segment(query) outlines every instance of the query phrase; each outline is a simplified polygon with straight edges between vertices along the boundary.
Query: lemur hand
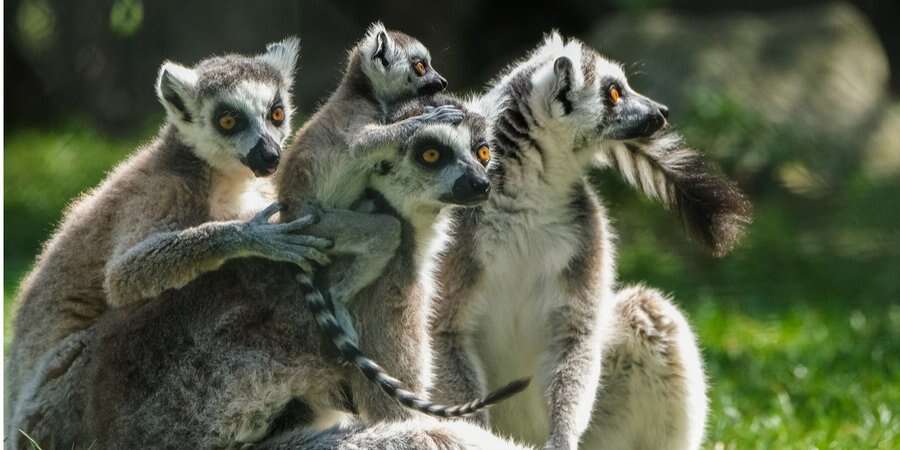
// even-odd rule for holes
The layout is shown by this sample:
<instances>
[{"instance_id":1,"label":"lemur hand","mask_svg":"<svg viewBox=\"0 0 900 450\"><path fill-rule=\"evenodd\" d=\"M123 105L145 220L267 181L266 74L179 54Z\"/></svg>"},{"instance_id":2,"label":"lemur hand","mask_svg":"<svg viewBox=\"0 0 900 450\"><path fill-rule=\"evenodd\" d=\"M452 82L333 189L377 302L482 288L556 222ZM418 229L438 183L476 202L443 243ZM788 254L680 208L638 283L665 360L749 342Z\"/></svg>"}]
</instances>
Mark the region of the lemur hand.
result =
<instances>
[{"instance_id":1,"label":"lemur hand","mask_svg":"<svg viewBox=\"0 0 900 450\"><path fill-rule=\"evenodd\" d=\"M453 105L443 105L438 107L426 106L425 108L425 112L416 118L425 123L441 123L458 124L464 119L465 113L457 107Z\"/></svg>"},{"instance_id":2,"label":"lemur hand","mask_svg":"<svg viewBox=\"0 0 900 450\"><path fill-rule=\"evenodd\" d=\"M305 228L318 222L320 218L318 214L306 214L291 222L285 223L269 223L271 216L283 209L282 205L278 203L273 203L248 221L242 224L242 229L247 239L247 243L250 254L278 261L295 263L304 271L310 273L314 270L314 263L320 266L329 264L330 260L323 250L330 248L334 243L328 239L299 233Z\"/></svg>"}]
</instances>

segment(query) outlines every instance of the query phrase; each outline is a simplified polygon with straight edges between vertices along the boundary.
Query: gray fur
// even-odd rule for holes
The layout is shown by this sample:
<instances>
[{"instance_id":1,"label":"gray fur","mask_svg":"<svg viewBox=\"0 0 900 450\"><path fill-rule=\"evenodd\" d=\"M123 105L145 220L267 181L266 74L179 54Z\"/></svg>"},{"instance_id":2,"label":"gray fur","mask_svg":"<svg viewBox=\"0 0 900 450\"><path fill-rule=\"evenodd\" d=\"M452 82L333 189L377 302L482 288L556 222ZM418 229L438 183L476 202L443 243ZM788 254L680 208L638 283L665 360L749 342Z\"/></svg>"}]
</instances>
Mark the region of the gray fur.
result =
<instances>
[{"instance_id":1,"label":"gray fur","mask_svg":"<svg viewBox=\"0 0 900 450\"><path fill-rule=\"evenodd\" d=\"M386 125L388 108L418 95L424 77L412 76L410 60L417 57L430 64L430 56L424 46L412 37L399 32L386 30L379 22L371 25L365 36L350 51L343 77L336 90L299 131L276 179L279 201L286 207L282 217L287 220L295 219L310 202L332 208L350 208L359 198L367 182L366 175L379 160L379 150L407 139L421 126L428 123L458 123L462 118L459 112L447 111L421 115ZM372 229L367 242L376 247L361 253L353 253L354 259L344 267L342 279L355 282L332 283L330 297L337 299L352 298L358 289L372 282L387 262L388 250L393 243L386 234L390 230ZM387 69L373 54L380 46L384 51L384 58L391 64ZM336 247L332 253L349 254ZM432 68L433 76L440 76Z\"/></svg>"},{"instance_id":2,"label":"gray fur","mask_svg":"<svg viewBox=\"0 0 900 450\"><path fill-rule=\"evenodd\" d=\"M471 100L473 107L487 117L496 159L489 172L496 189L487 205L456 213L450 235L451 243L441 255L436 272L438 291L432 323L438 370L434 400L448 402L475 395L509 377L536 372L534 387L477 418L497 431L551 449L575 449L592 420L592 408L597 395L605 347L615 320L613 237L605 210L583 178L606 141L643 136L649 138L665 125L666 108L630 90L621 68L575 40L565 41L555 33L524 60L511 66L484 94ZM705 399L698 404L666 404L690 409L690 422L703 424ZM697 358L691 371L684 371L690 385L703 375ZM696 344L689 339L678 343L684 353L696 352ZM621 92L620 104L607 95L613 82ZM713 201L701 207L715 211L723 197L709 196ZM594 426L604 428L607 418L594 417ZM687 434L688 426L674 431Z\"/></svg>"},{"instance_id":3,"label":"gray fur","mask_svg":"<svg viewBox=\"0 0 900 450\"><path fill-rule=\"evenodd\" d=\"M422 419L387 396L339 356L331 342L324 340L314 314L300 304L307 288L297 280L302 271L294 265L258 258L226 262L219 270L202 275L180 289L164 291L158 298L107 312L89 331L82 350L58 376L49 379L34 398L32 412L23 416L22 429L35 430L39 441L54 449L96 442L96 448L186 447L195 448L234 448L272 438L273 446L297 441L315 448L376 440L402 449L414 445L463 446L489 435L470 426L411 421L408 429L385 424L370 428L341 428L318 436L310 433L343 423L342 416L352 412L365 422ZM377 214L324 209L319 222L308 227L305 232L335 241L335 248L348 248L371 227L399 232L389 238L400 243L383 273L346 304L362 350L382 363L385 369L406 382L411 391L422 397L429 381L426 286L418 270L445 205L440 171L423 170L415 160L415 143L422 139L441 139L453 149L455 158L474 160L465 121L458 126L428 125L420 129L407 145L384 150L383 157L392 169L371 174L369 185Z\"/></svg>"},{"instance_id":4,"label":"gray fur","mask_svg":"<svg viewBox=\"0 0 900 450\"><path fill-rule=\"evenodd\" d=\"M242 196L253 193L254 174L240 161L243 149L233 140L210 141L208 109L204 106L222 97L253 102L268 104L259 89L289 97L289 80L263 60L273 56L266 54L252 58L236 56L208 59L192 69L170 63L163 64L158 83L158 96L170 115L157 138L117 167L101 185L74 202L23 284L17 300L16 332L7 363L6 418L33 407L19 397L26 383L40 385L57 370L38 363L54 353L70 335L88 328L111 308L144 301L172 288L179 288L201 274L218 268L226 261L237 257L258 256L292 262L311 269L310 261L325 263L328 258L318 250L330 244L329 240L296 234L313 221L308 216L285 225L268 223L274 208L246 222L242 218L246 211L260 208L259 204L248 204ZM279 146L287 135L289 120L287 124L251 127ZM247 82L264 83L257 89ZM296 46L295 39L281 44ZM226 91L203 88L214 85ZM18 426L10 421L8 431Z\"/></svg>"}]
</instances>

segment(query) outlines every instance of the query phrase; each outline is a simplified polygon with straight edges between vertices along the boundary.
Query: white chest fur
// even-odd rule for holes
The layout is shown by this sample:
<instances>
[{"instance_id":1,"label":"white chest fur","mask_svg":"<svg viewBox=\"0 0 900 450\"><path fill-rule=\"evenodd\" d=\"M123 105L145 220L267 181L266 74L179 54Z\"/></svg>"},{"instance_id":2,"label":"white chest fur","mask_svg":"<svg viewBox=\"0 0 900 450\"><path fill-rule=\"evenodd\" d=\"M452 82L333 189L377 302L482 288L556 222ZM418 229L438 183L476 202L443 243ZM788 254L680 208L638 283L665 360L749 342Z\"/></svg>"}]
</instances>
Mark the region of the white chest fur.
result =
<instances>
[{"instance_id":1,"label":"white chest fur","mask_svg":"<svg viewBox=\"0 0 900 450\"><path fill-rule=\"evenodd\" d=\"M553 310L566 304L564 271L580 245L564 210L555 214L542 213L486 214L477 237L479 258L484 271L479 286L474 290L477 319L472 333L476 350L484 368L489 388L495 388L510 380L528 376L535 376L528 390L494 407L492 414L494 425L518 438L541 443L548 434L548 414L543 394L546 380L541 377L539 368L546 365L549 354L550 332L547 322Z\"/></svg>"},{"instance_id":2,"label":"white chest fur","mask_svg":"<svg viewBox=\"0 0 900 450\"><path fill-rule=\"evenodd\" d=\"M211 220L247 220L273 202L275 198L273 185L269 179L259 178L249 178L244 174L230 176L214 173L211 180L209 206Z\"/></svg>"}]
</instances>

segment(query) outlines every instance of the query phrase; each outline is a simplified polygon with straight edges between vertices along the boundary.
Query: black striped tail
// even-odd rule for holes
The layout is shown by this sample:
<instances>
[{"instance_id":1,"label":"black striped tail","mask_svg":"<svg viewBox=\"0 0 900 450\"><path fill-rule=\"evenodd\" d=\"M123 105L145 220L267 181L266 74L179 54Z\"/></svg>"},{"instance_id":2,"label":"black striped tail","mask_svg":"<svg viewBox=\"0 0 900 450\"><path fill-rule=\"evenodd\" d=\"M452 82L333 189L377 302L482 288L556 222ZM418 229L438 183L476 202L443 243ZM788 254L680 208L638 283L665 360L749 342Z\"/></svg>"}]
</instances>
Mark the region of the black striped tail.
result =
<instances>
[{"instance_id":1,"label":"black striped tail","mask_svg":"<svg viewBox=\"0 0 900 450\"><path fill-rule=\"evenodd\" d=\"M334 314L332 301L327 298L304 277L299 280L306 288L305 302L318 324L346 360L350 361L371 381L376 384L388 395L406 407L432 416L449 418L466 416L504 400L526 389L530 382L530 377L516 380L490 393L483 398L458 405L439 405L418 397L415 393L403 388L403 383L390 375L374 361L365 356L347 332L342 328Z\"/></svg>"},{"instance_id":2,"label":"black striped tail","mask_svg":"<svg viewBox=\"0 0 900 450\"><path fill-rule=\"evenodd\" d=\"M685 145L680 135L673 132L665 132L647 139L624 142L610 142L604 145L597 159L620 174L624 180L650 198L659 201L667 208L675 210L680 216L689 234L709 248L715 256L725 255L738 243L751 219L751 206L737 186L724 177L697 151Z\"/></svg>"}]
</instances>

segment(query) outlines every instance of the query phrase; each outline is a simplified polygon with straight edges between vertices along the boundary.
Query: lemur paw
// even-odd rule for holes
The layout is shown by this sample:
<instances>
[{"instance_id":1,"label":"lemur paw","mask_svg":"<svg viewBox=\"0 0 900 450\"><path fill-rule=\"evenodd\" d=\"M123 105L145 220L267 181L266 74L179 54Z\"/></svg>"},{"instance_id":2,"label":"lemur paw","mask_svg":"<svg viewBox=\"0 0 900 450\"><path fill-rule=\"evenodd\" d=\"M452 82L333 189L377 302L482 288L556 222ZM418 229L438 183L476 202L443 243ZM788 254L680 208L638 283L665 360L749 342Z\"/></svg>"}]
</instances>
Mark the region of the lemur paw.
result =
<instances>
[{"instance_id":1,"label":"lemur paw","mask_svg":"<svg viewBox=\"0 0 900 450\"><path fill-rule=\"evenodd\" d=\"M304 271L311 272L315 269L314 265L323 266L330 263L330 258L322 251L332 247L333 242L328 239L309 235L299 234L307 227L316 223L320 220L320 214L306 214L293 221L286 223L270 223L269 221L275 213L282 210L282 205L274 203L259 213L250 220L244 224L244 232L249 239L249 252L254 255L263 257L277 261L290 262L296 264Z\"/></svg>"},{"instance_id":2,"label":"lemur paw","mask_svg":"<svg viewBox=\"0 0 900 450\"><path fill-rule=\"evenodd\" d=\"M436 107L425 107L425 112L417 118L424 123L447 123L455 125L461 122L465 118L465 113L460 109L453 105L444 105Z\"/></svg>"}]
</instances>

